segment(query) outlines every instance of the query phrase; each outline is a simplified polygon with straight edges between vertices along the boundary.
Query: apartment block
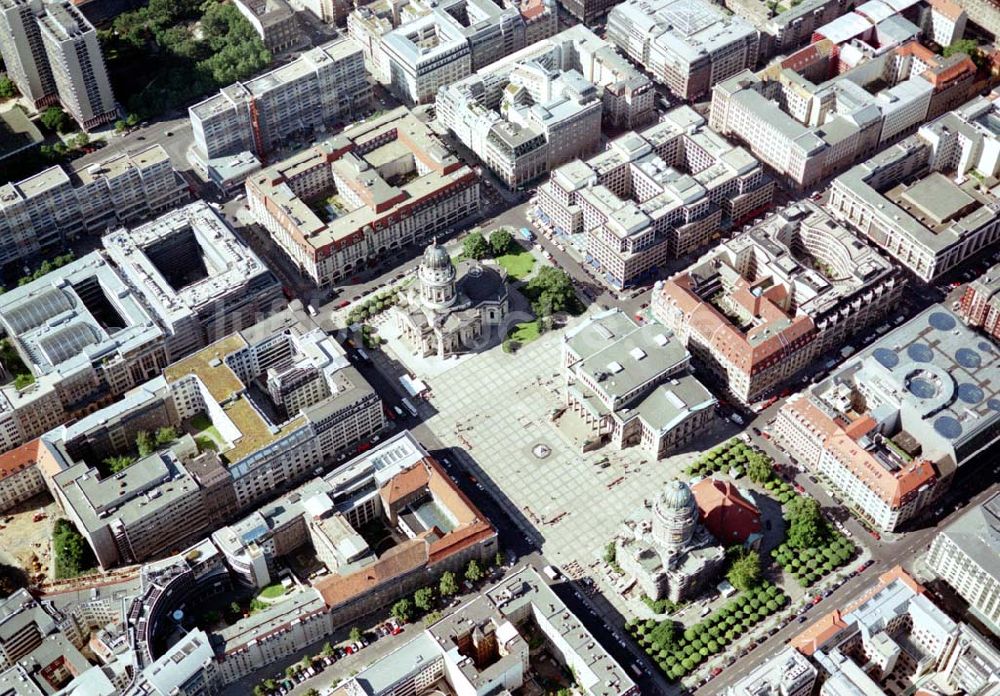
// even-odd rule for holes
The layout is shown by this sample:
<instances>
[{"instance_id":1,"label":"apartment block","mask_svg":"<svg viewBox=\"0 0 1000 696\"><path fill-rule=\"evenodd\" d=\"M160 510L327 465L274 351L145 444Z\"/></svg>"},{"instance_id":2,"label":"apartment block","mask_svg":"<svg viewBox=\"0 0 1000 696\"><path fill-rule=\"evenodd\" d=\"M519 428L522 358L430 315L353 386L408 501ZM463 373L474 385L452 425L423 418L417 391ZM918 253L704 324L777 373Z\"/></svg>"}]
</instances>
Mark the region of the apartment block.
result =
<instances>
[{"instance_id":1,"label":"apartment block","mask_svg":"<svg viewBox=\"0 0 1000 696\"><path fill-rule=\"evenodd\" d=\"M564 335L562 353L562 368L566 391L565 402L567 408L580 415L591 430L589 439L609 443L620 449L633 446L643 447L655 460L689 444L711 424L717 400L690 372L690 353L660 325L650 324L640 327L624 313L613 309L593 316Z\"/></svg>"},{"instance_id":2,"label":"apartment block","mask_svg":"<svg viewBox=\"0 0 1000 696\"><path fill-rule=\"evenodd\" d=\"M954 621L935 605L925 589L897 565L879 576L878 582L845 606L820 618L791 640L789 645L818 666L821 696L846 696L850 694L886 694L901 688L914 692L983 694L992 693L997 684L997 667L1000 663L1000 654L970 627Z\"/></svg>"},{"instance_id":3,"label":"apartment block","mask_svg":"<svg viewBox=\"0 0 1000 696\"><path fill-rule=\"evenodd\" d=\"M769 395L778 385L805 368L822 353L841 346L853 334L880 322L899 302L906 282L892 263L862 243L815 204L805 200L785 208L744 233L723 243L686 270L655 284L651 306L656 319L674 332L718 383L743 403L751 403Z\"/></svg>"},{"instance_id":4,"label":"apartment block","mask_svg":"<svg viewBox=\"0 0 1000 696\"><path fill-rule=\"evenodd\" d=\"M981 276L967 286L961 298L958 313L967 325L978 329L987 335L995 339L1000 339L1000 264L994 266Z\"/></svg>"},{"instance_id":5,"label":"apartment block","mask_svg":"<svg viewBox=\"0 0 1000 696\"><path fill-rule=\"evenodd\" d=\"M584 24L590 25L606 16L608 12L616 3L612 0L563 0L558 4L570 15L580 22Z\"/></svg>"},{"instance_id":6,"label":"apartment block","mask_svg":"<svg viewBox=\"0 0 1000 696\"><path fill-rule=\"evenodd\" d=\"M283 350L307 351L306 355L291 362L304 368L310 366L309 354L318 344L325 355L312 355L316 379L323 379L328 384L314 392L311 399L298 401L298 411L290 411L287 404L274 403L267 392L252 387L263 375L256 371L282 367L283 362L275 362L274 345L270 339L254 344L241 334L235 334L168 368L164 374L171 400L180 420L194 419L201 424L206 416L220 433L219 453L231 477L238 509L245 509L267 497L282 486L300 480L315 469L325 466L332 455L380 431L385 422L381 401L364 379L349 364L344 353L332 339L314 334L307 339L293 340L290 336L283 339L292 344Z\"/></svg>"},{"instance_id":7,"label":"apartment block","mask_svg":"<svg viewBox=\"0 0 1000 696\"><path fill-rule=\"evenodd\" d=\"M806 467L824 475L850 510L876 528L891 531L919 514L946 489L958 467L996 444L1000 436L996 376L1000 363L995 346L960 323L958 316L938 304L890 332L840 366L831 376L790 400L781 409L775 425L775 438Z\"/></svg>"},{"instance_id":8,"label":"apartment block","mask_svg":"<svg viewBox=\"0 0 1000 696\"><path fill-rule=\"evenodd\" d=\"M954 0L929 0L927 9L924 13L924 30L926 34L932 41L940 46L948 46L964 37L968 15L959 3Z\"/></svg>"},{"instance_id":9,"label":"apartment block","mask_svg":"<svg viewBox=\"0 0 1000 696\"><path fill-rule=\"evenodd\" d=\"M10 77L24 96L38 107L59 103L85 131L116 119L119 113L109 80L95 29L74 4L68 0L3 0L0 4L0 51Z\"/></svg>"},{"instance_id":10,"label":"apartment block","mask_svg":"<svg viewBox=\"0 0 1000 696\"><path fill-rule=\"evenodd\" d=\"M968 15L968 19L995 35L1000 34L1000 11L994 3L989 0L955 0L956 4L960 6Z\"/></svg>"},{"instance_id":11,"label":"apartment block","mask_svg":"<svg viewBox=\"0 0 1000 696\"><path fill-rule=\"evenodd\" d=\"M303 274L320 286L329 287L390 249L397 249L440 231L479 211L479 175L450 152L426 124L402 107L357 125L255 175L245 182L251 214L265 228Z\"/></svg>"},{"instance_id":12,"label":"apartment block","mask_svg":"<svg viewBox=\"0 0 1000 696\"><path fill-rule=\"evenodd\" d=\"M353 4L345 0L302 0L301 5L319 19L328 24L332 24L343 25L344 21L349 15L353 8Z\"/></svg>"},{"instance_id":13,"label":"apartment block","mask_svg":"<svg viewBox=\"0 0 1000 696\"><path fill-rule=\"evenodd\" d=\"M295 138L309 139L339 122L348 121L370 110L372 103L372 94L360 47L349 39L341 38L311 49L289 63L246 82L238 82L222 89L218 94L190 107L189 111L194 137L194 156L206 171L210 161L249 152L264 160L281 145Z\"/></svg>"},{"instance_id":14,"label":"apartment block","mask_svg":"<svg viewBox=\"0 0 1000 696\"><path fill-rule=\"evenodd\" d=\"M201 456L193 437L187 435L171 446L139 459L121 471L112 475L101 475L97 467L99 461L87 461L83 448L90 446L107 427L91 415L70 426L60 428L42 438L44 468L58 469L50 479L50 486L56 500L90 545L99 564L104 568L143 562L185 547L206 534L213 524L221 523L222 519L209 519L208 490L200 485L184 464ZM135 409L162 407L151 393L143 394L149 404L138 404L138 394L110 408L119 417L123 405L135 414ZM102 417L110 414L100 411L95 416Z\"/></svg>"},{"instance_id":15,"label":"apartment block","mask_svg":"<svg viewBox=\"0 0 1000 696\"><path fill-rule=\"evenodd\" d=\"M1000 495L994 495L987 500L966 511L956 520L943 529L934 539L925 558L927 566L941 579L948 583L964 599L969 603L970 610L986 624L995 634L1000 635Z\"/></svg>"},{"instance_id":16,"label":"apartment block","mask_svg":"<svg viewBox=\"0 0 1000 696\"><path fill-rule=\"evenodd\" d=\"M143 300L165 332L168 359L175 361L230 334L249 327L284 307L286 303L278 280L249 247L236 237L221 215L202 200L170 212L140 227L119 229L103 237L105 253L125 280Z\"/></svg>"},{"instance_id":17,"label":"apartment block","mask_svg":"<svg viewBox=\"0 0 1000 696\"><path fill-rule=\"evenodd\" d=\"M736 15L749 22L759 30L758 56L762 61L780 54L790 54L805 44L810 43L816 29L853 10L860 2L856 0L808 0L795 4L772 6L758 0L726 0L725 6Z\"/></svg>"},{"instance_id":18,"label":"apartment block","mask_svg":"<svg viewBox=\"0 0 1000 696\"><path fill-rule=\"evenodd\" d=\"M20 589L0 601L0 688L12 696L34 696L44 694L63 693L114 694L125 682L125 661L111 657L109 663L99 668L93 667L81 651L85 649L87 634L78 631L73 618L47 599L37 599L25 589Z\"/></svg>"},{"instance_id":19,"label":"apartment block","mask_svg":"<svg viewBox=\"0 0 1000 696\"><path fill-rule=\"evenodd\" d=\"M857 6L853 11L847 12L816 28L812 38L813 42L826 39L838 46L841 52L840 61L851 64L865 57L871 57L913 41L922 35L921 3L917 0L903 0L873 5L865 3Z\"/></svg>"},{"instance_id":20,"label":"apartment block","mask_svg":"<svg viewBox=\"0 0 1000 696\"><path fill-rule=\"evenodd\" d=\"M586 234L585 259L609 286L620 289L642 282L672 259L688 254L718 237L720 228L729 227L765 210L771 203L775 184L754 157L744 149L733 146L706 127L705 120L691 108L684 105L662 116L659 123L637 133L630 133L610 142L604 152L585 161L574 161L553 171L550 179L539 188L539 207L543 221L550 222L560 234Z\"/></svg>"},{"instance_id":21,"label":"apartment block","mask_svg":"<svg viewBox=\"0 0 1000 696\"><path fill-rule=\"evenodd\" d=\"M918 129L926 120L933 102L937 110L971 95L972 77L969 64L959 58L957 63L925 62L926 53L907 44L871 57L861 56L854 64L842 65L842 52L832 40L822 39L784 59L778 59L760 73L744 72L714 86L710 119L711 129L744 143L758 158L789 179L797 187L809 187L841 171Z\"/></svg>"},{"instance_id":22,"label":"apartment block","mask_svg":"<svg viewBox=\"0 0 1000 696\"><path fill-rule=\"evenodd\" d=\"M725 696L811 696L818 672L815 666L799 652L789 647L786 647L777 654L757 666L746 676L739 680L725 691Z\"/></svg>"},{"instance_id":23,"label":"apartment block","mask_svg":"<svg viewBox=\"0 0 1000 696\"><path fill-rule=\"evenodd\" d=\"M614 6L608 14L607 37L628 57L648 70L655 80L665 85L675 95L686 100L696 100L707 94L714 85L746 69L756 67L758 51L758 31L742 18L729 14L706 0L627 0Z\"/></svg>"},{"instance_id":24,"label":"apartment block","mask_svg":"<svg viewBox=\"0 0 1000 696\"><path fill-rule=\"evenodd\" d=\"M555 656L561 665L577 675L577 689L589 696L627 696L638 693L638 688L625 671L593 638L532 567L526 567L457 609L453 614L434 623L406 643L371 664L354 676L342 687L345 696L387 696L404 693L421 693L442 681L457 693L488 693L497 688L516 690L532 678L528 642L522 632L528 625L543 637L543 648Z\"/></svg>"},{"instance_id":25,"label":"apartment block","mask_svg":"<svg viewBox=\"0 0 1000 696\"><path fill-rule=\"evenodd\" d=\"M100 162L82 167L53 166L29 178L0 186L0 266L19 261L35 263L40 255L61 253L71 241L84 234L101 233L110 228L151 217L188 200L189 194L183 179L174 169L165 150L158 144L113 156Z\"/></svg>"},{"instance_id":26,"label":"apartment block","mask_svg":"<svg viewBox=\"0 0 1000 696\"><path fill-rule=\"evenodd\" d=\"M954 649L941 671L941 680L947 685L964 693L990 696L1000 691L1000 651L986 638L974 629L964 623L959 625L959 633Z\"/></svg>"},{"instance_id":27,"label":"apartment block","mask_svg":"<svg viewBox=\"0 0 1000 696\"><path fill-rule=\"evenodd\" d=\"M364 48L366 60L377 80L385 84L399 98L412 105L432 102L439 88L460 80L491 63L515 52L534 42L554 35L558 29L556 6L551 0L505 0L499 3L488 0L448 0L441 2L422 0L403 2L389 0L357 8L348 20L349 34Z\"/></svg>"},{"instance_id":28,"label":"apartment block","mask_svg":"<svg viewBox=\"0 0 1000 696\"><path fill-rule=\"evenodd\" d=\"M920 128L918 133L846 172L834 181L828 207L835 216L849 223L863 235L882 248L924 281L930 282L967 259L983 252L1000 239L1000 202L993 189L1000 173L1000 119L1000 100L977 98L958 109Z\"/></svg>"},{"instance_id":29,"label":"apartment block","mask_svg":"<svg viewBox=\"0 0 1000 696\"><path fill-rule=\"evenodd\" d=\"M654 118L652 87L648 80L617 53L612 46L582 26L575 26L492 64L473 75L439 90L436 105L437 119L478 156L483 163L511 188L518 188L566 162L593 152L600 143L602 119L621 127L636 127Z\"/></svg>"}]
</instances>

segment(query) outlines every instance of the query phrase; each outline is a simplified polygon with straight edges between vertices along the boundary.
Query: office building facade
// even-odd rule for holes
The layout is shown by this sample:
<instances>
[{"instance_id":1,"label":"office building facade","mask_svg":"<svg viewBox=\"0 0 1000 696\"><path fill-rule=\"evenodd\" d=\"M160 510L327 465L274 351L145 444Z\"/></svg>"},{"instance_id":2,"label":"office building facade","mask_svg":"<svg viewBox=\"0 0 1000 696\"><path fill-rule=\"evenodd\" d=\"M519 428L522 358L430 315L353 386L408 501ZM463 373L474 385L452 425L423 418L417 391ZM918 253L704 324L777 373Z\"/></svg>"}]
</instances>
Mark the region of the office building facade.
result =
<instances>
[{"instance_id":1,"label":"office building facade","mask_svg":"<svg viewBox=\"0 0 1000 696\"><path fill-rule=\"evenodd\" d=\"M628 0L614 6L609 13L607 23L607 37L630 59L646 68L657 82L663 84L675 95L686 100L696 100L709 93L713 85L746 69L756 67L758 51L758 31L742 18L728 14L706 0Z\"/></svg>"},{"instance_id":2,"label":"office building facade","mask_svg":"<svg viewBox=\"0 0 1000 696\"><path fill-rule=\"evenodd\" d=\"M84 234L102 233L108 229L154 216L188 200L190 194L183 179L172 166L165 150L158 144L126 152L83 167L53 166L31 177L0 186L0 262L3 266L14 261L34 262L40 255L61 253L75 239Z\"/></svg>"}]
</instances>

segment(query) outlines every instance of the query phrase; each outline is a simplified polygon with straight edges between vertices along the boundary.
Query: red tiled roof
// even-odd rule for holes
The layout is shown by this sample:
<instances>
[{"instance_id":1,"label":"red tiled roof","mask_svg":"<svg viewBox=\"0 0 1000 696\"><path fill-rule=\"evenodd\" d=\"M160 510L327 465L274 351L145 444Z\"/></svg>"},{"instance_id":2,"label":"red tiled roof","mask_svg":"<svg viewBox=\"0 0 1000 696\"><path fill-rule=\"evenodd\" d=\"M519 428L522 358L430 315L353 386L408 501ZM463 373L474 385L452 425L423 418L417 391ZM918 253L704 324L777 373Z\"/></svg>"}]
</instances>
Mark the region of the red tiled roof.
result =
<instances>
[{"instance_id":1,"label":"red tiled roof","mask_svg":"<svg viewBox=\"0 0 1000 696\"><path fill-rule=\"evenodd\" d=\"M433 458L425 458L409 469L396 476L380 489L380 494L388 505L426 487L439 504L448 510L458 524L453 530L432 541L425 536L409 540L390 550L375 562L351 574L326 576L315 582L315 586L328 606L336 606L420 567L433 565L496 534L493 527Z\"/></svg>"},{"instance_id":2,"label":"red tiled roof","mask_svg":"<svg viewBox=\"0 0 1000 696\"><path fill-rule=\"evenodd\" d=\"M718 540L725 545L735 542L745 543L750 535L761 531L760 512L758 508L743 497L738 488L728 481L712 478L708 478L694 484L691 488L700 512L701 521Z\"/></svg>"},{"instance_id":3,"label":"red tiled roof","mask_svg":"<svg viewBox=\"0 0 1000 696\"><path fill-rule=\"evenodd\" d=\"M894 472L887 469L878 462L873 455L857 442L857 438L871 431L874 424L868 416L863 416L844 427L821 410L806 396L788 402L783 408L789 409L799 420L809 423L820 435L823 447L856 476L881 499L895 508L900 506L909 495L935 478L937 474L930 462L923 460L912 462Z\"/></svg>"},{"instance_id":4,"label":"red tiled roof","mask_svg":"<svg viewBox=\"0 0 1000 696\"><path fill-rule=\"evenodd\" d=\"M0 479L6 478L25 469L35 465L38 461L39 450L41 442L40 439L35 439L16 448L0 455Z\"/></svg>"}]
</instances>

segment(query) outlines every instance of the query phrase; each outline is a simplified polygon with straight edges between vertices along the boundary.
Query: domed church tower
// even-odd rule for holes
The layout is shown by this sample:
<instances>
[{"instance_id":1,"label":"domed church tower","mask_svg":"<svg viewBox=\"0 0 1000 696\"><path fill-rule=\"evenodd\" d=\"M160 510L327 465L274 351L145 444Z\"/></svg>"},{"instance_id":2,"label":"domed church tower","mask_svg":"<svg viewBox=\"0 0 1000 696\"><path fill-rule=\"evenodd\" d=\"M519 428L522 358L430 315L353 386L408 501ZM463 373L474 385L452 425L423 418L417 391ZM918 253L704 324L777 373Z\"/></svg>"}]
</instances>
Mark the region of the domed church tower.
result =
<instances>
[{"instance_id":1,"label":"domed church tower","mask_svg":"<svg viewBox=\"0 0 1000 696\"><path fill-rule=\"evenodd\" d=\"M438 243L436 237L430 246L425 250L418 274L422 301L425 306L439 310L450 307L456 300L456 270L445 248Z\"/></svg>"}]
</instances>

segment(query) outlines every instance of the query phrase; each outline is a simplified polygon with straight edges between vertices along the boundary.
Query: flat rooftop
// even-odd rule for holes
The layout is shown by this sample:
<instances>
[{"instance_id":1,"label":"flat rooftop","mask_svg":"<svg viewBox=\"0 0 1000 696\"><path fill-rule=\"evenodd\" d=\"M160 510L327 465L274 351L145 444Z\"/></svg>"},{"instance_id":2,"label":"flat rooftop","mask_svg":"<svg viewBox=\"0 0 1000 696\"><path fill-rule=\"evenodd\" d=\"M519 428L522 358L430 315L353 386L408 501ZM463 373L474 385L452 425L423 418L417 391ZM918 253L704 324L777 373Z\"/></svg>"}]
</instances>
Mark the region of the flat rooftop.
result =
<instances>
[{"instance_id":1,"label":"flat rooftop","mask_svg":"<svg viewBox=\"0 0 1000 696\"><path fill-rule=\"evenodd\" d=\"M231 109L237 104L249 101L253 97L261 97L271 91L315 74L318 70L341 60L348 59L356 54L358 60L362 60L362 51L360 46L350 38L342 37L308 50L292 61L273 70L245 82L237 82L222 89L220 93L190 107L191 115L203 120L207 119Z\"/></svg>"},{"instance_id":2,"label":"flat rooftop","mask_svg":"<svg viewBox=\"0 0 1000 696\"><path fill-rule=\"evenodd\" d=\"M229 294L257 291L268 285L277 286L277 281L256 254L237 237L219 214L204 201L199 201L169 212L152 221L132 229L121 228L105 236L102 241L109 256L135 288L140 288L148 305L169 325L212 306Z\"/></svg>"},{"instance_id":3,"label":"flat rooftop","mask_svg":"<svg viewBox=\"0 0 1000 696\"><path fill-rule=\"evenodd\" d=\"M846 363L812 391L822 397L833 383L865 384L869 410L879 423L898 411L901 428L920 443L923 458L933 462L954 459L953 464L960 464L966 457L1000 439L1000 350L995 343L966 326L956 314L943 305L935 305L879 339Z\"/></svg>"},{"instance_id":4,"label":"flat rooftop","mask_svg":"<svg viewBox=\"0 0 1000 696\"><path fill-rule=\"evenodd\" d=\"M967 181L965 186L960 186L952 179L939 172L933 172L909 185L899 184L886 192L885 197L897 204L934 234L944 231L950 223L976 210L980 206L988 203L988 199L974 195L978 189L975 180Z\"/></svg>"}]
</instances>

